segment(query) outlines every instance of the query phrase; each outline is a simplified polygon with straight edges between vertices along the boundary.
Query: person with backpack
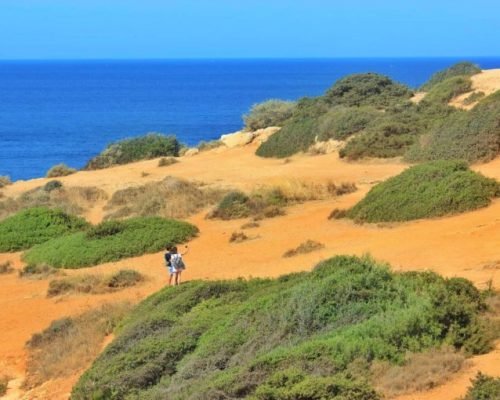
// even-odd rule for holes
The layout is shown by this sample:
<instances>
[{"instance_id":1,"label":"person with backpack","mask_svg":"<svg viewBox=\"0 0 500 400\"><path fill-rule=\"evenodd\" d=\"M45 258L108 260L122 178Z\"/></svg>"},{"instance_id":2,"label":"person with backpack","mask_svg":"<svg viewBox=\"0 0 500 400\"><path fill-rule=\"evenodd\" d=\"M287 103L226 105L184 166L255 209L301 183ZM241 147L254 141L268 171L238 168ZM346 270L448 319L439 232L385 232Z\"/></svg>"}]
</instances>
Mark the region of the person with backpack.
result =
<instances>
[{"instance_id":1,"label":"person with backpack","mask_svg":"<svg viewBox=\"0 0 500 400\"><path fill-rule=\"evenodd\" d=\"M171 259L172 255L172 247L169 243L166 247L166 251L164 255L165 264L168 270L169 274L169 286L173 285L172 284L173 279L176 274L176 272L172 265Z\"/></svg>"},{"instance_id":2,"label":"person with backpack","mask_svg":"<svg viewBox=\"0 0 500 400\"><path fill-rule=\"evenodd\" d=\"M173 246L170 250L170 260L171 268L175 275L175 285L179 285L181 282L181 274L186 268L185 264L182 258L183 255L187 254L189 250L187 244L185 247L186 251L180 254L176 246Z\"/></svg>"}]
</instances>

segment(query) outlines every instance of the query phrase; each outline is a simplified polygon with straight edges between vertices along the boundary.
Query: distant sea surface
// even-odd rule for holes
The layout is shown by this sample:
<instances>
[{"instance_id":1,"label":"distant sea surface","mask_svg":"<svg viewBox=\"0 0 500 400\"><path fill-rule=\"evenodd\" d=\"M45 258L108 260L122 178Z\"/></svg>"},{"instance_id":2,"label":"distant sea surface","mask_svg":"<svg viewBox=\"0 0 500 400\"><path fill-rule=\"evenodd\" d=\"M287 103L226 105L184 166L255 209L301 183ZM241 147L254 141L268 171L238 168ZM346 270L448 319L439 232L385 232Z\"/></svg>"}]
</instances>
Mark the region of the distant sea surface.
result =
<instances>
[{"instance_id":1,"label":"distant sea surface","mask_svg":"<svg viewBox=\"0 0 500 400\"><path fill-rule=\"evenodd\" d=\"M319 96L339 78L351 73L372 72L382 73L415 88L427 80L431 74L461 60L447 58L419 59L334 59L312 60L192 60L162 61L28 61L0 61L0 175L10 175L13 180L26 179L43 176L52 165L62 162L79 169L92 157L113 141L150 132L174 133L184 143L193 145L202 140L211 140L242 128L242 115L255 103L271 98L294 100L304 96ZM500 67L500 58L466 58L486 69Z\"/></svg>"}]
</instances>

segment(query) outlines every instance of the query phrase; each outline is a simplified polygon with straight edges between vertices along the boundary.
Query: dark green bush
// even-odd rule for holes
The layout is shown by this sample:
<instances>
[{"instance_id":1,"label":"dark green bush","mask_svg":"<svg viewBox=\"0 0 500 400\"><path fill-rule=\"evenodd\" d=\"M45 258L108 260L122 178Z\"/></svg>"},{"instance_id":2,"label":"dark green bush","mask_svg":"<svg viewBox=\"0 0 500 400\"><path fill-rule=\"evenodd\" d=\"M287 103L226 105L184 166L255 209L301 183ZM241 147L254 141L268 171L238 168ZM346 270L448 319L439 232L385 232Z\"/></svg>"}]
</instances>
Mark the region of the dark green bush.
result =
<instances>
[{"instance_id":1,"label":"dark green bush","mask_svg":"<svg viewBox=\"0 0 500 400\"><path fill-rule=\"evenodd\" d=\"M436 73L432 75L430 79L426 83L421 86L420 90L427 91L429 90L438 84L450 78L458 76L472 76L482 71L477 65L469 62L460 62L450 67Z\"/></svg>"},{"instance_id":2,"label":"dark green bush","mask_svg":"<svg viewBox=\"0 0 500 400\"><path fill-rule=\"evenodd\" d=\"M472 386L468 390L467 394L462 400L491 400L500 399L500 378L491 377L486 375L479 372L473 380L471 380Z\"/></svg>"},{"instance_id":3,"label":"dark green bush","mask_svg":"<svg viewBox=\"0 0 500 400\"><path fill-rule=\"evenodd\" d=\"M184 242L194 236L198 231L196 227L188 223L174 220L169 220L157 217L136 217L121 222L113 221L107 221L93 228L88 232L82 232L57 238L35 247L23 255L28 263L37 264L44 263L57 268L75 268L98 265L102 263L116 261L121 259L159 251L164 249L166 243L176 244Z\"/></svg>"},{"instance_id":4,"label":"dark green bush","mask_svg":"<svg viewBox=\"0 0 500 400\"><path fill-rule=\"evenodd\" d=\"M144 136L123 140L110 145L100 154L89 161L83 169L90 170L100 169L123 164L160 157L171 156L179 156L180 145L175 136L166 136L162 134L155 133L151 133Z\"/></svg>"},{"instance_id":5,"label":"dark green bush","mask_svg":"<svg viewBox=\"0 0 500 400\"><path fill-rule=\"evenodd\" d=\"M465 346L476 328L480 314L484 308L480 294L469 282L444 279L431 272L391 273L388 267L377 264L368 258L337 257L321 263L312 272L287 275L274 280L198 281L189 282L179 287L164 289L140 304L120 329L115 339L98 358L73 389L73 400L102 398L111 399L135 398L212 399L342 399L373 400L380 397L369 383L369 372L362 378L356 374L354 361L365 363L367 372L373 362L402 363L407 352L416 353L448 344L460 349Z\"/></svg>"},{"instance_id":6,"label":"dark green bush","mask_svg":"<svg viewBox=\"0 0 500 400\"><path fill-rule=\"evenodd\" d=\"M248 217L252 212L252 206L250 198L242 192L235 191L227 194L223 198L217 206L209 215L210 218L217 218L225 220L235 219Z\"/></svg>"},{"instance_id":7,"label":"dark green bush","mask_svg":"<svg viewBox=\"0 0 500 400\"><path fill-rule=\"evenodd\" d=\"M252 106L249 113L243 116L245 127L250 130L255 130L275 126L281 126L285 121L291 117L295 108L295 103L293 102L274 99L270 99Z\"/></svg>"},{"instance_id":8,"label":"dark green bush","mask_svg":"<svg viewBox=\"0 0 500 400\"><path fill-rule=\"evenodd\" d=\"M368 72L367 74L353 74L339 80L327 91L324 97L326 102L331 105L360 106L373 106L382 109L411 97L413 93L407 86L397 83L385 76Z\"/></svg>"},{"instance_id":9,"label":"dark green bush","mask_svg":"<svg viewBox=\"0 0 500 400\"><path fill-rule=\"evenodd\" d=\"M69 215L57 209L40 208L33 208L22 211L10 217L0 221L0 252L6 252L17 251L29 248L37 244L43 243L51 239L55 238L86 229L88 225L83 219Z\"/></svg>"},{"instance_id":10,"label":"dark green bush","mask_svg":"<svg viewBox=\"0 0 500 400\"><path fill-rule=\"evenodd\" d=\"M76 169L68 167L66 164L62 163L54 166L49 169L46 175L47 178L63 177L66 176L76 173Z\"/></svg>"},{"instance_id":11,"label":"dark green bush","mask_svg":"<svg viewBox=\"0 0 500 400\"><path fill-rule=\"evenodd\" d=\"M363 199L347 212L347 216L357 221L366 222L406 221L414 219L436 217L454 214L472 210L489 205L492 198L500 195L500 184L493 179L487 178L470 170L465 162L455 161L436 161L412 167L402 173L383 182L373 187Z\"/></svg>"}]
</instances>

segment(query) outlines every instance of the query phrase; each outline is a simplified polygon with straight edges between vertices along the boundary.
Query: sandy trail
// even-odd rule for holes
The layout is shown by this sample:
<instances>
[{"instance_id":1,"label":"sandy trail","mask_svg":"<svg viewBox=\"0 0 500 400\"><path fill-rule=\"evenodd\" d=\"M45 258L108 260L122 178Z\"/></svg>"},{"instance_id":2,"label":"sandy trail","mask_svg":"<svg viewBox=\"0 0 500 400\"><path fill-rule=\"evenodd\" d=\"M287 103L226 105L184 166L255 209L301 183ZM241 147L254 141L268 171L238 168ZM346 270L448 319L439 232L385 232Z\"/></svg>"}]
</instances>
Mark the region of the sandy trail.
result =
<instances>
[{"instance_id":1,"label":"sandy trail","mask_svg":"<svg viewBox=\"0 0 500 400\"><path fill-rule=\"evenodd\" d=\"M167 175L248 190L256 186L289 179L342 182L355 182L360 189L355 193L329 200L308 202L288 208L286 216L260 221L260 227L246 231L252 240L236 244L229 243L229 236L247 220L223 221L205 219L206 210L190 218L200 229L200 235L190 243L190 252L185 258L188 266L184 279L223 279L241 277L272 277L291 272L308 270L321 260L339 254L370 254L378 260L387 261L397 270L433 270L446 276L464 276L483 288L490 283L500 288L500 199L483 209L451 217L380 226L374 225L358 225L346 220L329 221L327 217L332 209L350 207L362 198L373 184L399 173L408 166L397 160L373 161L350 163L340 160L336 154L317 156L294 156L288 164L280 160L258 158L254 155L255 145L232 149L218 149L189 158L184 156L179 163L165 168L157 168L157 159L100 171L82 172L60 179L68 186L97 186L109 193L125 187L163 179ZM48 280L22 280L15 274L0 276L0 367L14 377L23 377L26 359L24 344L35 332L45 329L54 319L77 314L106 302L125 300L136 302L165 286L167 279L160 252L76 271L67 274L108 273L124 268L133 268L148 276L147 282L137 287L111 294L87 296L77 295L46 299ZM78 375L55 380L28 394L26 398L66 399ZM326 246L320 251L291 258L282 258L283 253L308 239L317 240ZM4 190L5 195L15 195L45 183L46 178L25 182L18 182ZM486 175L500 179L500 159L474 168ZM464 393L473 372L467 371L452 380L457 392ZM86 217L95 223L102 219L102 203L87 211ZM23 267L19 254L0 254L0 263L10 259L17 269ZM500 364L495 362L484 371L500 376ZM474 358L474 365L483 369L482 358ZM482 356L486 361L498 356L497 352ZM10 398L20 398L20 393L13 390L9 392ZM143 178L142 171L150 174ZM454 398L435 396L441 399Z\"/></svg>"}]
</instances>

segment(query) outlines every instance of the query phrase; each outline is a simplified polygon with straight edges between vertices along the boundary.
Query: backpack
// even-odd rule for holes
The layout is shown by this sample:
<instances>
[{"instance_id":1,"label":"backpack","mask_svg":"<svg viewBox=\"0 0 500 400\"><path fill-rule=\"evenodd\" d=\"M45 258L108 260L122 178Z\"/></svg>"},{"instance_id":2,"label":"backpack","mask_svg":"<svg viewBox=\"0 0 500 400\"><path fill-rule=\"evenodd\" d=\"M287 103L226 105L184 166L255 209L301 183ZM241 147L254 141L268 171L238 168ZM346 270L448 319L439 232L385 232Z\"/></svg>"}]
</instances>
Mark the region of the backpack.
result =
<instances>
[{"instance_id":1,"label":"backpack","mask_svg":"<svg viewBox=\"0 0 500 400\"><path fill-rule=\"evenodd\" d=\"M171 258L171 263L172 267L176 270L180 270L185 269L185 265L180 255L176 254L172 257Z\"/></svg>"}]
</instances>

